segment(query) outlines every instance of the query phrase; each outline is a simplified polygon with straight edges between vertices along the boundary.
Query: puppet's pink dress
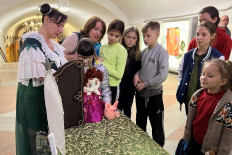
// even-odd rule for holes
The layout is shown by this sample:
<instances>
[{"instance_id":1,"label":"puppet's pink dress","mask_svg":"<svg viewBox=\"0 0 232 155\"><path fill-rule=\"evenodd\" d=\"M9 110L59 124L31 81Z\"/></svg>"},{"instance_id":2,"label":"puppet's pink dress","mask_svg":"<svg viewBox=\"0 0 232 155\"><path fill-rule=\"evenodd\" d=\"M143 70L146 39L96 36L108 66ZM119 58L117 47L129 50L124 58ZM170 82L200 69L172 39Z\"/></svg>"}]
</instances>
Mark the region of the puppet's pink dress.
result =
<instances>
[{"instance_id":1,"label":"puppet's pink dress","mask_svg":"<svg viewBox=\"0 0 232 155\"><path fill-rule=\"evenodd\" d=\"M85 122L87 123L91 123L100 122L102 119L104 115L104 112L105 104L102 100L101 98L100 100L100 95L94 94L96 93L91 93L91 95L87 95L87 93L84 93L84 110Z\"/></svg>"}]
</instances>

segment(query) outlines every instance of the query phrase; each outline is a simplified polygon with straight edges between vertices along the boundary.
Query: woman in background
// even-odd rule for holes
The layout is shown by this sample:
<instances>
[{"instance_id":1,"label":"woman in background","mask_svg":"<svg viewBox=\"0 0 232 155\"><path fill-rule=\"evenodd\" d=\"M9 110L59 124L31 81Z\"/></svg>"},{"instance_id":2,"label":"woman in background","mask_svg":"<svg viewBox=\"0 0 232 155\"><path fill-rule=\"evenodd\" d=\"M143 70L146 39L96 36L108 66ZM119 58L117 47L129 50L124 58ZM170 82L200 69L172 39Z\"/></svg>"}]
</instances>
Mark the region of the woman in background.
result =
<instances>
[{"instance_id":1,"label":"woman in background","mask_svg":"<svg viewBox=\"0 0 232 155\"><path fill-rule=\"evenodd\" d=\"M211 46L216 49L224 55L225 59L225 60L229 60L230 55L232 47L232 45L231 38L222 30L218 27L218 25L220 21L219 12L216 8L212 6L210 6L203 8L199 13L199 22L205 21L209 21L215 24L216 28L216 35L214 40L212 41ZM190 43L188 49L189 52L192 49L197 47L197 41L196 36Z\"/></svg>"},{"instance_id":2,"label":"woman in background","mask_svg":"<svg viewBox=\"0 0 232 155\"><path fill-rule=\"evenodd\" d=\"M66 59L69 61L72 60L77 59L77 54L76 50L78 45L78 43L81 39L82 38L89 38L94 42L95 46L95 52L99 57L99 50L101 46L101 44L100 43L105 34L106 30L106 25L104 21L99 17L95 16L92 16L92 17L88 19L84 26L83 30L82 30L79 32L72 33L67 37L66 37L62 43L62 46L65 47L65 51L64 51Z\"/></svg>"}]
</instances>

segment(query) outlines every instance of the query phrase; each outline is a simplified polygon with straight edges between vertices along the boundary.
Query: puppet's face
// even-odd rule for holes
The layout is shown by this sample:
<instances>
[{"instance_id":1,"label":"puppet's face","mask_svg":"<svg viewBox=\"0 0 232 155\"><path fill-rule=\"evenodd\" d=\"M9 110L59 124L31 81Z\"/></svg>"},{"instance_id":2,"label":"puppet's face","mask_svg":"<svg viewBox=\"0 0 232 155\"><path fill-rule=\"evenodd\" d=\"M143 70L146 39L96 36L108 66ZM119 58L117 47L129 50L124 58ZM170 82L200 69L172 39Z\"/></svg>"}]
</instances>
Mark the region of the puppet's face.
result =
<instances>
[{"instance_id":1,"label":"puppet's face","mask_svg":"<svg viewBox=\"0 0 232 155\"><path fill-rule=\"evenodd\" d=\"M92 78L94 79L89 79L87 84L86 85L85 87L84 85L84 92L88 94L89 95L91 95L92 91L93 92L98 95L100 95L100 93L98 89L100 86L100 80L99 82L98 78Z\"/></svg>"}]
</instances>

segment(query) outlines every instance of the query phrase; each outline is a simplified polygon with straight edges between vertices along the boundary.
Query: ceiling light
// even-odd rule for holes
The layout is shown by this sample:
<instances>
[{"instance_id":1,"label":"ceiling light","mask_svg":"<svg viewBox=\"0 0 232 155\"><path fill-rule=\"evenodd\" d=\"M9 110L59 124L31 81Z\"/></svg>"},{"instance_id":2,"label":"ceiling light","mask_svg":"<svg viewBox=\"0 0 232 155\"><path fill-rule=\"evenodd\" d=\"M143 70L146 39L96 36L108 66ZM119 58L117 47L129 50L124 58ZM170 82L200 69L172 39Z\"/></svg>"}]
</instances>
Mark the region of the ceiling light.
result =
<instances>
[{"instance_id":1,"label":"ceiling light","mask_svg":"<svg viewBox=\"0 0 232 155\"><path fill-rule=\"evenodd\" d=\"M66 12L70 7L70 0L58 0L58 7L61 12Z\"/></svg>"}]
</instances>

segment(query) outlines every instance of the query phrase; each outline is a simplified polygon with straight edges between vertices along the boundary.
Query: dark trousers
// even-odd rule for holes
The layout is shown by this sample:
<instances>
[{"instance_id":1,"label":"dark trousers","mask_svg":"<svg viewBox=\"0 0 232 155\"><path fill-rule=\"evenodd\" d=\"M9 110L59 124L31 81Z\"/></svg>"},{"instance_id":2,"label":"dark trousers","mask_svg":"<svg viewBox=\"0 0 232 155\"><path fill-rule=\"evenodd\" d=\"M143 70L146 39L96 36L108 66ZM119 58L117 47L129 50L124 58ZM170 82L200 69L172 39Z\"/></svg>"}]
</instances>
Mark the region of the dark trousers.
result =
<instances>
[{"instance_id":1,"label":"dark trousers","mask_svg":"<svg viewBox=\"0 0 232 155\"><path fill-rule=\"evenodd\" d=\"M193 137L192 140L190 144L190 148L189 155L203 155L205 154L201 152L202 145L198 144L194 139Z\"/></svg>"},{"instance_id":2,"label":"dark trousers","mask_svg":"<svg viewBox=\"0 0 232 155\"><path fill-rule=\"evenodd\" d=\"M152 136L155 141L161 146L163 147L165 139L164 133L163 122L163 116L164 108L163 104L162 93L160 94L149 97L149 101L147 103L147 107L145 104L145 97L140 96L137 92L136 94L136 105L137 109L136 118L136 123L140 128L146 132L147 121L147 117L149 117L150 122L152 129Z\"/></svg>"},{"instance_id":3,"label":"dark trousers","mask_svg":"<svg viewBox=\"0 0 232 155\"><path fill-rule=\"evenodd\" d=\"M118 100L117 95L119 92L118 91L118 87L120 86L110 86L112 98L112 103L110 104L114 104L114 102Z\"/></svg>"},{"instance_id":4,"label":"dark trousers","mask_svg":"<svg viewBox=\"0 0 232 155\"><path fill-rule=\"evenodd\" d=\"M129 118L131 118L131 109L133 102L134 94L124 94L120 92L119 102L118 105L118 109L122 111L123 111L124 114Z\"/></svg>"}]
</instances>

